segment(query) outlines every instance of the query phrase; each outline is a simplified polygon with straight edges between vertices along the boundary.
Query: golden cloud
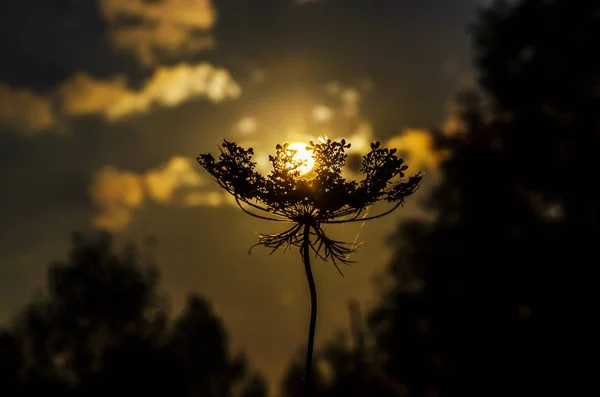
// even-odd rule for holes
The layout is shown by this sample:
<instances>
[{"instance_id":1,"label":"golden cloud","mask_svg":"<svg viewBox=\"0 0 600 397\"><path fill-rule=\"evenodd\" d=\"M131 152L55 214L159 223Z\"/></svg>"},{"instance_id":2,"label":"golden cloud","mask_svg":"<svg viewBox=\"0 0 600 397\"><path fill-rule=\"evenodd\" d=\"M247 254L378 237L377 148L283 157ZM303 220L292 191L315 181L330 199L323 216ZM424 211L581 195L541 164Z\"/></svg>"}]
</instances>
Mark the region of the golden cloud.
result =
<instances>
[{"instance_id":1,"label":"golden cloud","mask_svg":"<svg viewBox=\"0 0 600 397\"><path fill-rule=\"evenodd\" d=\"M77 73L71 78L59 86L56 91L55 95L59 104L60 111L63 115L74 116L81 116L97 114L101 114L111 121L127 114L137 113L146 109L149 104L147 101L136 100L136 95L128 89L124 78L118 77L112 80L102 81L83 73Z\"/></svg>"},{"instance_id":2,"label":"golden cloud","mask_svg":"<svg viewBox=\"0 0 600 397\"><path fill-rule=\"evenodd\" d=\"M214 47L214 38L209 34L209 30L214 26L217 18L216 11L211 0L165 0L152 2L144 0L100 0L100 6L101 10L110 27L110 38L118 49L133 51L144 65L149 66L156 63L156 54L160 52L172 55ZM134 20L137 22L126 24L125 20Z\"/></svg>"},{"instance_id":3,"label":"golden cloud","mask_svg":"<svg viewBox=\"0 0 600 397\"><path fill-rule=\"evenodd\" d=\"M167 203L171 200L176 189L183 187L192 187L202 185L202 180L200 176L193 167L196 165L190 159L176 156L171 158L165 165L159 168L148 171L143 177L144 182L148 196L156 202Z\"/></svg>"},{"instance_id":4,"label":"golden cloud","mask_svg":"<svg viewBox=\"0 0 600 397\"><path fill-rule=\"evenodd\" d=\"M347 140L352 144L351 148L349 153L353 153L361 155L361 156L367 153L370 149L370 143L374 141L374 136L373 129L370 123L362 121L357 127Z\"/></svg>"},{"instance_id":5,"label":"golden cloud","mask_svg":"<svg viewBox=\"0 0 600 397\"><path fill-rule=\"evenodd\" d=\"M89 192L93 204L100 210L100 214L93 217L93 225L99 228L111 230L121 230L130 223L132 210L140 206L144 197L142 179L135 173L119 171L111 167L106 167L97 173L91 186Z\"/></svg>"},{"instance_id":6,"label":"golden cloud","mask_svg":"<svg viewBox=\"0 0 600 397\"><path fill-rule=\"evenodd\" d=\"M330 120L333 116L333 111L328 107L324 105L318 105L313 108L312 113L312 119L318 122L325 122Z\"/></svg>"},{"instance_id":7,"label":"golden cloud","mask_svg":"<svg viewBox=\"0 0 600 397\"><path fill-rule=\"evenodd\" d=\"M193 192L186 195L184 199L184 204L187 206L210 206L214 207L222 205L228 202L228 196L229 196L226 192L218 191L211 191L207 192Z\"/></svg>"},{"instance_id":8,"label":"golden cloud","mask_svg":"<svg viewBox=\"0 0 600 397\"><path fill-rule=\"evenodd\" d=\"M357 116L359 110L361 98L362 97L361 93L357 88L348 86L346 87L337 81L330 81L325 86L325 92L332 97L336 97L341 101L343 113L347 116ZM370 82L367 81L360 85L363 91L369 91L371 88Z\"/></svg>"},{"instance_id":9,"label":"golden cloud","mask_svg":"<svg viewBox=\"0 0 600 397\"><path fill-rule=\"evenodd\" d=\"M420 169L436 170L440 162L447 157L447 152L436 150L434 143L434 138L430 132L418 129L406 129L399 135L388 140L386 146L391 148L395 148L407 155L405 159L413 170Z\"/></svg>"},{"instance_id":10,"label":"golden cloud","mask_svg":"<svg viewBox=\"0 0 600 397\"><path fill-rule=\"evenodd\" d=\"M58 88L57 94L62 112L67 115L74 116L100 114L110 121L114 121L124 117L148 111L153 104L165 107L173 107L181 104L195 97L205 97L214 102L219 102L229 98L237 98L241 93L241 89L226 70L215 68L206 62L195 65L183 63L172 67L159 67L152 76L140 90L136 91L128 89L124 78L118 77L109 81L98 80L88 75L82 74L77 74Z\"/></svg>"},{"instance_id":11,"label":"golden cloud","mask_svg":"<svg viewBox=\"0 0 600 397\"><path fill-rule=\"evenodd\" d=\"M258 128L258 124L256 119L252 117L244 117L237 123L235 127L235 131L238 132L243 135L248 135L253 133L256 132L257 128Z\"/></svg>"},{"instance_id":12,"label":"golden cloud","mask_svg":"<svg viewBox=\"0 0 600 397\"><path fill-rule=\"evenodd\" d=\"M65 121L66 118L99 115L112 122L149 111L153 106L174 107L194 98L204 97L213 102L219 102L229 99L235 99L241 95L241 88L233 79L227 70L214 67L208 63L204 62L194 65L183 63L170 67L159 67L140 90L131 90L123 76L117 76L109 80L101 80L84 73L77 73L61 84L47 96L42 96L24 89L16 89L0 82L0 122L22 131L34 132L52 128Z\"/></svg>"},{"instance_id":13,"label":"golden cloud","mask_svg":"<svg viewBox=\"0 0 600 397\"><path fill-rule=\"evenodd\" d=\"M133 217L133 211L141 207L145 199L161 204L168 204L172 202L177 191L186 188L197 188L203 185L203 181L200 175L195 169L196 164L194 160L179 156L174 156L164 164L140 174L116 169L112 167L106 167L97 173L89 190L91 200L98 212L93 216L92 221L94 227L116 231L124 229L131 221ZM219 191L187 191L180 204L186 206L219 206L230 202L223 192Z\"/></svg>"},{"instance_id":14,"label":"golden cloud","mask_svg":"<svg viewBox=\"0 0 600 397\"><path fill-rule=\"evenodd\" d=\"M344 111L346 115L351 116L355 116L358 111L359 103L361 96L357 90L353 88L347 88L341 93L341 97L344 107Z\"/></svg>"},{"instance_id":15,"label":"golden cloud","mask_svg":"<svg viewBox=\"0 0 600 397\"><path fill-rule=\"evenodd\" d=\"M0 82L0 123L23 132L32 132L51 128L56 122L51 103L47 97L39 95L25 89L13 88L4 83Z\"/></svg>"}]
</instances>

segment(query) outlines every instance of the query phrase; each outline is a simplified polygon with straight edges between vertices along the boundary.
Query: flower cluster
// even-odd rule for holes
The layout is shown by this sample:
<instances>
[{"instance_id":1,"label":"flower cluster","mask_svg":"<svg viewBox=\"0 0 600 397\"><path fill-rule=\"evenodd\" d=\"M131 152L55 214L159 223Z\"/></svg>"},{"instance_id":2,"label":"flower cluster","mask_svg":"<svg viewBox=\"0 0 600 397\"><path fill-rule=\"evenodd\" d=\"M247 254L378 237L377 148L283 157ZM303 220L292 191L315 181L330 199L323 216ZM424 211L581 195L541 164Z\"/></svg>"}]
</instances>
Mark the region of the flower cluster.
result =
<instances>
[{"instance_id":1,"label":"flower cluster","mask_svg":"<svg viewBox=\"0 0 600 397\"><path fill-rule=\"evenodd\" d=\"M338 270L337 262L349 263L348 255L356 249L349 244L328 238L321 225L367 220L380 217L393 211L403 204L405 198L418 190L423 176L422 172L406 178L404 173L408 167L396 154L396 149L383 148L379 142L372 143L370 152L363 156L360 170L365 178L359 182L346 180L341 174L347 159L346 149L351 147L344 139L339 142L326 139L308 143L306 150L312 153L314 167L303 175L300 170L305 162L295 157L296 151L289 148L289 144L277 145L275 155L269 157L272 167L271 173L265 176L255 170L256 164L253 160L253 148L245 149L233 142L223 141L220 157L216 159L210 154L202 154L196 159L215 179L220 186L234 196L239 207L250 215L264 219L295 223L292 227L284 232L271 235L260 234L258 244L271 248L273 252L282 246L287 249L293 246L301 247L307 243L317 256L325 260L331 259ZM358 218L366 209L380 201L385 201L393 204L392 208L380 215ZM304 230L308 231L311 238L306 242Z\"/></svg>"}]
</instances>

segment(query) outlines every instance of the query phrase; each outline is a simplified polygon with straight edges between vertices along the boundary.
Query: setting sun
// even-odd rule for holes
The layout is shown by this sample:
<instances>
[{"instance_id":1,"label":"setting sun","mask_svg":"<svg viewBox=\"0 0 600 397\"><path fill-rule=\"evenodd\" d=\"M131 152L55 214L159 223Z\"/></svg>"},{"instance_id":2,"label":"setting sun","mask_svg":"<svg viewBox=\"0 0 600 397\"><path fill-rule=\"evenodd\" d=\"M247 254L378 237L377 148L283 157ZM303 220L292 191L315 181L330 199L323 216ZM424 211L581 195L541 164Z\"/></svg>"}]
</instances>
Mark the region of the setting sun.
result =
<instances>
[{"instance_id":1,"label":"setting sun","mask_svg":"<svg viewBox=\"0 0 600 397\"><path fill-rule=\"evenodd\" d=\"M288 149L296 151L294 157L299 160L303 161L303 165L299 167L300 173L304 174L308 173L314 166L314 159L312 156L312 152L306 149L307 144L300 142L294 142L288 146Z\"/></svg>"}]
</instances>

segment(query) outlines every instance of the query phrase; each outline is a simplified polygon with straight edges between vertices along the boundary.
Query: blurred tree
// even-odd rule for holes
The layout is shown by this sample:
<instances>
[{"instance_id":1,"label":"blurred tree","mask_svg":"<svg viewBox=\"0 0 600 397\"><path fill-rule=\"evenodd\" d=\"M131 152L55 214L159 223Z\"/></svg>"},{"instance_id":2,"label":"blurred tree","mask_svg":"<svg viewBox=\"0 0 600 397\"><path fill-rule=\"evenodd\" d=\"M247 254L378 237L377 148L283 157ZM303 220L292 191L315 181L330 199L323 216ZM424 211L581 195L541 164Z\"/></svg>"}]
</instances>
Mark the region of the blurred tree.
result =
<instances>
[{"instance_id":1,"label":"blurred tree","mask_svg":"<svg viewBox=\"0 0 600 397\"><path fill-rule=\"evenodd\" d=\"M483 10L472 30L476 62L479 70L481 93L469 92L459 95L461 127L451 136L438 135L438 148L450 149L453 155L441 165L442 181L425 204L438 215L432 223L420 220L403 223L391 242L397 254L388 269L397 282L392 290L384 294L380 306L370 315L379 348L386 353L385 373L406 385L409 396L428 396L576 394L574 388L581 384L585 371L579 364L578 353L587 350L584 323L594 287L586 273L592 259L598 257L594 244L598 233L600 197L595 185L597 167L592 161L600 145L600 64L595 54L600 36L600 5L597 1L543 0L497 1Z\"/></svg>"},{"instance_id":2,"label":"blurred tree","mask_svg":"<svg viewBox=\"0 0 600 397\"><path fill-rule=\"evenodd\" d=\"M156 267L144 264L134 245L128 244L122 253L116 254L111 236L105 233L89 236L75 233L71 251L67 261L53 264L49 269L47 294L38 298L19 313L12 328L0 332L0 382L14 387L4 389L19 395L55 391L60 395L103 396L113 393L141 395L258 397L267 395L264 379L249 369L244 357L230 357L225 330L207 302L197 295L190 296L185 309L173 322L169 321L166 300L157 290L159 278Z\"/></svg>"},{"instance_id":3,"label":"blurred tree","mask_svg":"<svg viewBox=\"0 0 600 397\"><path fill-rule=\"evenodd\" d=\"M304 370L304 361L303 352L300 348L293 357L280 383L280 397L303 397L305 392L305 386L302 377ZM321 361L318 353L314 356L315 364L313 368L313 397L321 397L325 396L326 386L326 382L325 377L319 365Z\"/></svg>"},{"instance_id":4,"label":"blurred tree","mask_svg":"<svg viewBox=\"0 0 600 397\"><path fill-rule=\"evenodd\" d=\"M192 391L192 396L230 396L236 382L243 377L247 369L247 362L243 356L230 357L227 335L221 323L205 300L197 295L193 295L189 298L185 309L181 316L176 320L171 330L168 345L175 354L179 362L183 364L183 374Z\"/></svg>"},{"instance_id":5,"label":"blurred tree","mask_svg":"<svg viewBox=\"0 0 600 397\"><path fill-rule=\"evenodd\" d=\"M16 390L18 386L19 369L21 368L21 362L19 341L10 333L4 330L0 330L0 383L4 389Z\"/></svg>"},{"instance_id":6,"label":"blurred tree","mask_svg":"<svg viewBox=\"0 0 600 397\"><path fill-rule=\"evenodd\" d=\"M364 326L362 316L356 301L351 301L349 306L351 323L349 335L345 332L339 332L316 354L316 374L317 384L315 397L371 396L386 397L396 397L406 395L406 387L384 373L380 365L380 360L374 355L378 352L372 347L372 339ZM291 363L281 384L281 397L292 397L301 396L301 384L298 379L298 374L302 372L300 356L298 355Z\"/></svg>"}]
</instances>

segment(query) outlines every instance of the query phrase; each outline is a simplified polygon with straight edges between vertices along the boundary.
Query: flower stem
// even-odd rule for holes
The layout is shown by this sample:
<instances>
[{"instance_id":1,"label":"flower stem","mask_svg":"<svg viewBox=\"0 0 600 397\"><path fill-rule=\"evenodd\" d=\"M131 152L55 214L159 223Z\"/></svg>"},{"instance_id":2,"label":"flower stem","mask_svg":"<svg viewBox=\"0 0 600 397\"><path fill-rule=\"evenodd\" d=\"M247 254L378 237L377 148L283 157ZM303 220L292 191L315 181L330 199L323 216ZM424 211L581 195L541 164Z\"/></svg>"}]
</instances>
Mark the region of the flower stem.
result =
<instances>
[{"instance_id":1,"label":"flower stem","mask_svg":"<svg viewBox=\"0 0 600 397\"><path fill-rule=\"evenodd\" d=\"M317 299L316 288L310 265L310 257L309 252L310 240L310 225L305 225L302 250L303 248L302 257L309 286L311 299L311 312L309 330L307 349L304 380L305 382L304 396L308 397L314 394L314 380L312 376L312 360L317 314Z\"/></svg>"}]
</instances>

